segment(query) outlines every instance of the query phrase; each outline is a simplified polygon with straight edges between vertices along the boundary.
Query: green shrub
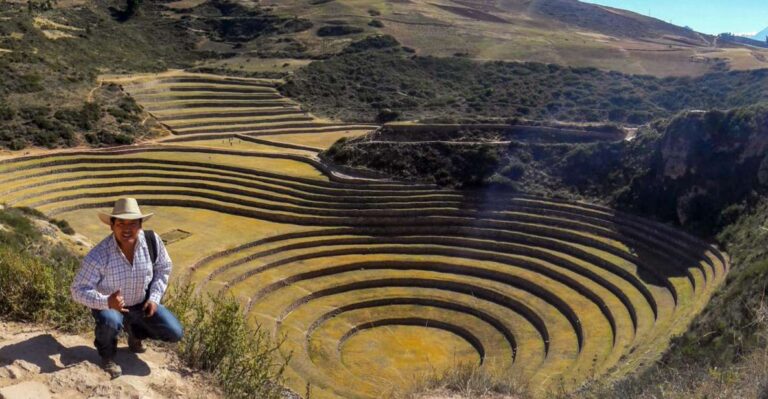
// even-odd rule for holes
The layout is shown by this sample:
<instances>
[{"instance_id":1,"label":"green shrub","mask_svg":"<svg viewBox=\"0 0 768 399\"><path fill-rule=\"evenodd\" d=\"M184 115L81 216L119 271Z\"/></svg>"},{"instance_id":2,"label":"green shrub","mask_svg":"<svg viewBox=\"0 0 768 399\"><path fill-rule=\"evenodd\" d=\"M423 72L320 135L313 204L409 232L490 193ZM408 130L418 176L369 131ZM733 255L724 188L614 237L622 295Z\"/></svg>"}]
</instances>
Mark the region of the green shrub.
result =
<instances>
[{"instance_id":1,"label":"green shrub","mask_svg":"<svg viewBox=\"0 0 768 399\"><path fill-rule=\"evenodd\" d=\"M21 206L23 207L16 207L12 208L24 214L35 218L42 219L46 219L46 218L45 214L38 210L33 208L27 207Z\"/></svg>"},{"instance_id":2,"label":"green shrub","mask_svg":"<svg viewBox=\"0 0 768 399\"><path fill-rule=\"evenodd\" d=\"M326 26L319 28L317 32L317 36L322 37L342 36L360 33L364 32L362 28L352 26L344 25L334 25L332 26Z\"/></svg>"},{"instance_id":3,"label":"green shrub","mask_svg":"<svg viewBox=\"0 0 768 399\"><path fill-rule=\"evenodd\" d=\"M281 398L282 390L280 383L288 358L282 355L280 351L281 342L276 343L271 340L269 333L257 325L254 329L249 325L238 302L232 296L201 296L196 294L194 285L189 284L174 287L165 303L174 312L185 327L184 337L178 347L178 352L182 360L191 367L212 372L228 397L233 398Z\"/></svg>"},{"instance_id":4,"label":"green shrub","mask_svg":"<svg viewBox=\"0 0 768 399\"><path fill-rule=\"evenodd\" d=\"M97 133L89 132L84 135L85 140L91 145L96 146L126 145L134 143L134 137L121 133L114 133L106 130L102 130Z\"/></svg>"},{"instance_id":5,"label":"green shrub","mask_svg":"<svg viewBox=\"0 0 768 399\"><path fill-rule=\"evenodd\" d=\"M31 93L41 91L43 90L42 81L42 76L35 74L27 74L19 76L19 80L16 82L16 86L14 89L15 92L20 93Z\"/></svg>"},{"instance_id":6,"label":"green shrub","mask_svg":"<svg viewBox=\"0 0 768 399\"><path fill-rule=\"evenodd\" d=\"M57 110L54 114L54 118L60 122L65 123L83 130L89 130L93 128L95 124L103 115L103 111L98 103L92 102L84 102L81 108L67 108Z\"/></svg>"},{"instance_id":7,"label":"green shrub","mask_svg":"<svg viewBox=\"0 0 768 399\"><path fill-rule=\"evenodd\" d=\"M379 123L385 123L397 120L400 116L400 113L389 109L383 109L377 114L376 121Z\"/></svg>"},{"instance_id":8,"label":"green shrub","mask_svg":"<svg viewBox=\"0 0 768 399\"><path fill-rule=\"evenodd\" d=\"M507 165L500 169L499 173L511 180L518 180L524 176L525 170L525 164L516 159L510 161Z\"/></svg>"},{"instance_id":9,"label":"green shrub","mask_svg":"<svg viewBox=\"0 0 768 399\"><path fill-rule=\"evenodd\" d=\"M25 215L27 208L12 208L4 210L0 210L0 224L10 228L11 231L6 231L0 230L0 244L8 245L18 249L23 248L40 239L41 235L31 222Z\"/></svg>"},{"instance_id":10,"label":"green shrub","mask_svg":"<svg viewBox=\"0 0 768 399\"><path fill-rule=\"evenodd\" d=\"M0 289L3 294L0 298L0 314L12 320L29 321L40 321L45 313L54 305L53 296L55 285L51 275L42 262L7 246L0 246Z\"/></svg>"},{"instance_id":11,"label":"green shrub","mask_svg":"<svg viewBox=\"0 0 768 399\"><path fill-rule=\"evenodd\" d=\"M26 144L23 140L16 138L18 139L14 139L9 143L8 148L13 151L17 151L26 148Z\"/></svg>"},{"instance_id":12,"label":"green shrub","mask_svg":"<svg viewBox=\"0 0 768 399\"><path fill-rule=\"evenodd\" d=\"M14 209L0 211L0 223L7 227L7 231L0 231L0 298L0 317L14 321L31 321L51 324L67 331L82 331L84 327L90 325L90 317L80 306L71 300L69 286L79 265L79 259L60 244L55 246L42 242L40 233L21 211Z\"/></svg>"},{"instance_id":13,"label":"green shrub","mask_svg":"<svg viewBox=\"0 0 768 399\"><path fill-rule=\"evenodd\" d=\"M400 44L392 35L373 35L352 43L344 49L344 53L351 53L372 50L378 50L398 47Z\"/></svg>"},{"instance_id":14,"label":"green shrub","mask_svg":"<svg viewBox=\"0 0 768 399\"><path fill-rule=\"evenodd\" d=\"M406 180L414 180L446 186L467 187L480 185L493 175L500 162L500 147L490 144L454 145L450 143L434 142L407 144L398 144L396 134L391 133L386 139L394 141L377 143L365 143L366 137L360 139L340 140L333 144L323 155L338 164L373 170ZM431 132L421 132L421 135L427 137ZM384 132L390 132L385 128ZM441 134L432 132L435 135Z\"/></svg>"},{"instance_id":15,"label":"green shrub","mask_svg":"<svg viewBox=\"0 0 768 399\"><path fill-rule=\"evenodd\" d=\"M80 126L84 129L91 129L92 125L102 117L103 111L99 103L93 102L85 102L82 107L80 111Z\"/></svg>"},{"instance_id":16,"label":"green shrub","mask_svg":"<svg viewBox=\"0 0 768 399\"><path fill-rule=\"evenodd\" d=\"M121 108L108 108L106 112L114 117L118 123L122 123L126 122L137 121L138 117L135 115L128 112Z\"/></svg>"},{"instance_id":17,"label":"green shrub","mask_svg":"<svg viewBox=\"0 0 768 399\"><path fill-rule=\"evenodd\" d=\"M0 103L0 120L5 121L13 120L15 116L15 110L8 105L3 103Z\"/></svg>"},{"instance_id":18,"label":"green shrub","mask_svg":"<svg viewBox=\"0 0 768 399\"><path fill-rule=\"evenodd\" d=\"M462 54L458 57L411 56L404 50L400 51L361 52L347 51L342 55L314 62L296 72L280 90L306 105L313 112L344 119L373 121L379 109L388 108L399 112L407 119L423 119L458 115L463 117L494 116L580 121L612 121L620 123L643 124L657 118L668 117L685 109L733 108L768 100L768 91L755 89L768 84L768 75L764 70L708 74L697 78L668 78L642 77L593 69L531 63L473 61ZM440 96L461 100L441 103L433 101Z\"/></svg>"},{"instance_id":19,"label":"green shrub","mask_svg":"<svg viewBox=\"0 0 768 399\"><path fill-rule=\"evenodd\" d=\"M38 114L33 117L32 122L36 125L41 129L48 130L53 130L55 127L53 120L47 115Z\"/></svg>"},{"instance_id":20,"label":"green shrub","mask_svg":"<svg viewBox=\"0 0 768 399\"><path fill-rule=\"evenodd\" d=\"M71 235L75 234L75 231L66 220L51 219L50 222L60 228L62 232L66 234Z\"/></svg>"}]
</instances>

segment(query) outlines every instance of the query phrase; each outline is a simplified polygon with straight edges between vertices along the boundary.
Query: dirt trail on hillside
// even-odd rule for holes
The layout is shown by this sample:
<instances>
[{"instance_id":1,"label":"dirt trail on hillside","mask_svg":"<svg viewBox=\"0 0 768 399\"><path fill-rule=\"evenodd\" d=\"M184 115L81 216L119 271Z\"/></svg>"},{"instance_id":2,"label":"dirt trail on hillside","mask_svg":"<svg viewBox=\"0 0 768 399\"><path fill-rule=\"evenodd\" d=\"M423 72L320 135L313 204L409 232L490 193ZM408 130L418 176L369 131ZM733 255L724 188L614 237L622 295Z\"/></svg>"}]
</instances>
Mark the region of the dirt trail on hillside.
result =
<instances>
[{"instance_id":1,"label":"dirt trail on hillside","mask_svg":"<svg viewBox=\"0 0 768 399\"><path fill-rule=\"evenodd\" d=\"M217 398L221 397L201 375L182 366L174 354L165 349L150 346L146 353L137 355L128 351L124 339L120 342L116 361L123 367L123 376L112 381L99 366L99 358L93 346L92 338L88 336L67 335L36 325L0 322L0 396L7 399L24 398L194 398Z\"/></svg>"}]
</instances>

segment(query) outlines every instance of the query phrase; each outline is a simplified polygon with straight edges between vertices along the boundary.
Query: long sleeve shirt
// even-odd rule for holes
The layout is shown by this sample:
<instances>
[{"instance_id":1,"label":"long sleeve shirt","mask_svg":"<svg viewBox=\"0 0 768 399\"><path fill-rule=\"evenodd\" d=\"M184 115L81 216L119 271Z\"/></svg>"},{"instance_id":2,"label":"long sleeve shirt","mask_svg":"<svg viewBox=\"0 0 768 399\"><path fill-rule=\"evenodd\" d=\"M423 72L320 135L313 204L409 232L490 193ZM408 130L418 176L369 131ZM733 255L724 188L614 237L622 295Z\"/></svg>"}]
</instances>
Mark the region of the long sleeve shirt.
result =
<instances>
[{"instance_id":1,"label":"long sleeve shirt","mask_svg":"<svg viewBox=\"0 0 768 399\"><path fill-rule=\"evenodd\" d=\"M71 286L71 293L74 300L93 309L102 310L108 308L108 297L119 289L124 299L125 307L143 303L149 292L148 299L159 304L167 288L172 266L172 261L161 239L156 235L157 258L153 267L144 230L140 230L134 252L133 264L130 264L120 249L114 236L111 234L94 247L84 258Z\"/></svg>"}]
</instances>

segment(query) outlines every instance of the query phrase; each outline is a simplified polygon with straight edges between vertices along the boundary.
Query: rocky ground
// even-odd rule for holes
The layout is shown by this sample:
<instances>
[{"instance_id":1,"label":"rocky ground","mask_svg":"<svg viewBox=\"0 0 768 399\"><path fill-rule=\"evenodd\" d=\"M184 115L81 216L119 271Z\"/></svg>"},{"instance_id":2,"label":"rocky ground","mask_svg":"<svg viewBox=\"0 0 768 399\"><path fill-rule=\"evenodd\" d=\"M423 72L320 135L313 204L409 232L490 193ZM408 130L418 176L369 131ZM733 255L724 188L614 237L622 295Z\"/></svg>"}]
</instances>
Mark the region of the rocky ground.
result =
<instances>
[{"instance_id":1,"label":"rocky ground","mask_svg":"<svg viewBox=\"0 0 768 399\"><path fill-rule=\"evenodd\" d=\"M184 367L173 353L165 348L149 345L147 352L139 355L128 352L126 342L121 340L116 361L123 367L123 376L113 380L99 367L99 359L90 336L68 335L38 325L0 322L0 399L32 398L36 399L55 398L217 398L221 396L201 374Z\"/></svg>"}]
</instances>

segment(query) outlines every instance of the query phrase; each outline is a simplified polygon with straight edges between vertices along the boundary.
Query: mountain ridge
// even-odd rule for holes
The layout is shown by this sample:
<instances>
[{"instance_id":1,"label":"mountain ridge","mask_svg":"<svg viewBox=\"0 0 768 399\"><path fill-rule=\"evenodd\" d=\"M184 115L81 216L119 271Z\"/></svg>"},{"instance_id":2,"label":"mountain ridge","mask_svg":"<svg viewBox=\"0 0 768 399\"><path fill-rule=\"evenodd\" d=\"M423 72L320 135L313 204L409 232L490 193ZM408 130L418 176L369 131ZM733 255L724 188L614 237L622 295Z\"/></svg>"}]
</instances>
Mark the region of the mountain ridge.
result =
<instances>
[{"instance_id":1,"label":"mountain ridge","mask_svg":"<svg viewBox=\"0 0 768 399\"><path fill-rule=\"evenodd\" d=\"M750 38L763 41L766 40L768 37L768 27L767 27Z\"/></svg>"},{"instance_id":2,"label":"mountain ridge","mask_svg":"<svg viewBox=\"0 0 768 399\"><path fill-rule=\"evenodd\" d=\"M313 22L313 29L292 36L306 48L305 55L312 57L340 51L350 42L375 33L389 34L420 55L443 56L460 55L481 60L528 61L583 67L595 67L629 73L662 76L698 75L719 70L768 68L764 50L750 48L736 43L719 42L715 37L629 11L570 0L434 0L429 2L391 1L387 2L336 0L310 5L300 0L267 0L261 3L279 15L293 15ZM355 32L333 37L315 37L314 32L326 26L348 25ZM256 46L244 46L243 52L257 51Z\"/></svg>"}]
</instances>

